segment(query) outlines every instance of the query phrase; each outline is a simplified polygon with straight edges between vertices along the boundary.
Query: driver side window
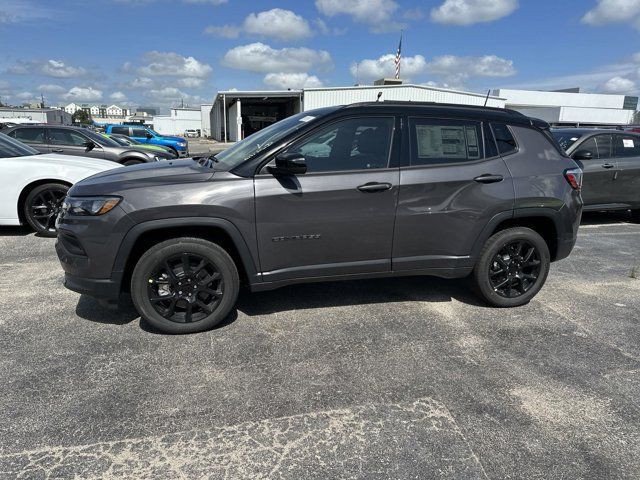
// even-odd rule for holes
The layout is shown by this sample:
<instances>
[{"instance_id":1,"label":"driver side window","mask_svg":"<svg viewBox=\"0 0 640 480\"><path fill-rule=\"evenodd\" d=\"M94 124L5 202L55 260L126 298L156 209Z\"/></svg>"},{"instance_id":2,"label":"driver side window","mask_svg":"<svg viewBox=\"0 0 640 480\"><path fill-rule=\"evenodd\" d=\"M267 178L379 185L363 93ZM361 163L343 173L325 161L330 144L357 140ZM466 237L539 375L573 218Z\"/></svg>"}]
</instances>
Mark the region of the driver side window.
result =
<instances>
[{"instance_id":1,"label":"driver side window","mask_svg":"<svg viewBox=\"0 0 640 480\"><path fill-rule=\"evenodd\" d=\"M49 130L50 142L52 144L58 145L79 146L84 146L88 140L87 138L71 130L61 129L56 129L54 128Z\"/></svg>"},{"instance_id":2,"label":"driver side window","mask_svg":"<svg viewBox=\"0 0 640 480\"><path fill-rule=\"evenodd\" d=\"M373 117L371 118L352 118L336 122L324 128L287 150L287 153L293 152L302 154L306 159L307 173L388 168L394 121L393 117Z\"/></svg>"}]
</instances>

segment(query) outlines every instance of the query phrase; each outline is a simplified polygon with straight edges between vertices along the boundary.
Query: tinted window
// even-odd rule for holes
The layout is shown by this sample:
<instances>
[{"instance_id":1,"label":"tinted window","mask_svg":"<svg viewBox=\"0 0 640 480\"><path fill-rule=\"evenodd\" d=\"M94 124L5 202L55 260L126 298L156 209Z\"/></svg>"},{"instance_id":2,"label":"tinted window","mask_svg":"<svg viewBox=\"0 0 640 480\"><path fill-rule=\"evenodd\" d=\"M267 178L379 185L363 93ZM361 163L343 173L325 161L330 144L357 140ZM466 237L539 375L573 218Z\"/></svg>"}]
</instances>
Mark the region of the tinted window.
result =
<instances>
[{"instance_id":1,"label":"tinted window","mask_svg":"<svg viewBox=\"0 0 640 480\"><path fill-rule=\"evenodd\" d=\"M111 128L111 133L116 134L129 135L129 127L118 127L115 126Z\"/></svg>"},{"instance_id":2,"label":"tinted window","mask_svg":"<svg viewBox=\"0 0 640 480\"><path fill-rule=\"evenodd\" d=\"M79 146L85 146L88 139L73 130L53 128L49 130L50 142L52 144L58 145Z\"/></svg>"},{"instance_id":3,"label":"tinted window","mask_svg":"<svg viewBox=\"0 0 640 480\"><path fill-rule=\"evenodd\" d=\"M20 128L11 132L11 136L25 143L32 143L41 144L45 143L45 132L44 128Z\"/></svg>"},{"instance_id":4,"label":"tinted window","mask_svg":"<svg viewBox=\"0 0 640 480\"><path fill-rule=\"evenodd\" d=\"M23 156L32 155L36 155L40 153L38 151L4 134L0 133L0 158L16 157Z\"/></svg>"},{"instance_id":5,"label":"tinted window","mask_svg":"<svg viewBox=\"0 0 640 480\"><path fill-rule=\"evenodd\" d=\"M629 135L614 135L614 149L616 157L633 157L640 156L640 137Z\"/></svg>"},{"instance_id":6,"label":"tinted window","mask_svg":"<svg viewBox=\"0 0 640 480\"><path fill-rule=\"evenodd\" d=\"M499 152L503 155L511 153L517 150L517 144L510 130L507 125L499 123L492 123L492 127L495 138L498 148Z\"/></svg>"},{"instance_id":7,"label":"tinted window","mask_svg":"<svg viewBox=\"0 0 640 480\"><path fill-rule=\"evenodd\" d=\"M485 151L485 156L488 158L496 157L498 154L498 152L494 137L490 127L488 123L484 123L483 126L484 139Z\"/></svg>"},{"instance_id":8,"label":"tinted window","mask_svg":"<svg viewBox=\"0 0 640 480\"><path fill-rule=\"evenodd\" d=\"M337 122L316 132L288 150L288 152L298 152L304 154L307 164L307 172L317 172L355 170L386 168L389 162L390 147L394 121L394 118L355 118Z\"/></svg>"},{"instance_id":9,"label":"tinted window","mask_svg":"<svg viewBox=\"0 0 640 480\"><path fill-rule=\"evenodd\" d=\"M132 136L135 137L146 137L146 133L147 133L145 129L137 128L132 128Z\"/></svg>"},{"instance_id":10,"label":"tinted window","mask_svg":"<svg viewBox=\"0 0 640 480\"><path fill-rule=\"evenodd\" d=\"M481 126L480 122L460 120L452 120L421 118L413 118L409 120L411 144L411 165L426 165L475 161L484 158Z\"/></svg>"},{"instance_id":11,"label":"tinted window","mask_svg":"<svg viewBox=\"0 0 640 480\"><path fill-rule=\"evenodd\" d=\"M593 159L598 159L599 157L598 150L596 142L595 137L593 137L586 140L580 145L576 148L576 152L580 151L587 151L591 153Z\"/></svg>"},{"instance_id":12,"label":"tinted window","mask_svg":"<svg viewBox=\"0 0 640 480\"><path fill-rule=\"evenodd\" d=\"M566 151L577 141L578 141L583 134L578 134L574 132L552 131L552 134L559 146Z\"/></svg>"},{"instance_id":13,"label":"tinted window","mask_svg":"<svg viewBox=\"0 0 640 480\"><path fill-rule=\"evenodd\" d=\"M595 137L597 149L597 158L604 159L612 157L611 153L612 141L610 135L598 135Z\"/></svg>"}]
</instances>

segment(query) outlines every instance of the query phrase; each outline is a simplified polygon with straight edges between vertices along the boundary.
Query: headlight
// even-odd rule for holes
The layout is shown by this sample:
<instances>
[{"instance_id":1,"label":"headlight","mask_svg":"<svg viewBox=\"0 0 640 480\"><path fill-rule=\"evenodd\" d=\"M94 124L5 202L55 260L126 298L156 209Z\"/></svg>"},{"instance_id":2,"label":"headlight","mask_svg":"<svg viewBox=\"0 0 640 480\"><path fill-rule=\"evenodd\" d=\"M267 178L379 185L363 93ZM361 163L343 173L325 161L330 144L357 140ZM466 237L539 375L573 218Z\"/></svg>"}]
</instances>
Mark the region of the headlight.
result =
<instances>
[{"instance_id":1,"label":"headlight","mask_svg":"<svg viewBox=\"0 0 640 480\"><path fill-rule=\"evenodd\" d=\"M63 201L62 210L72 215L93 216L97 216L106 214L119 204L122 199L119 197L68 197Z\"/></svg>"},{"instance_id":2,"label":"headlight","mask_svg":"<svg viewBox=\"0 0 640 480\"><path fill-rule=\"evenodd\" d=\"M177 146L182 147L186 147L187 145L187 143L185 142L179 142L178 141Z\"/></svg>"}]
</instances>

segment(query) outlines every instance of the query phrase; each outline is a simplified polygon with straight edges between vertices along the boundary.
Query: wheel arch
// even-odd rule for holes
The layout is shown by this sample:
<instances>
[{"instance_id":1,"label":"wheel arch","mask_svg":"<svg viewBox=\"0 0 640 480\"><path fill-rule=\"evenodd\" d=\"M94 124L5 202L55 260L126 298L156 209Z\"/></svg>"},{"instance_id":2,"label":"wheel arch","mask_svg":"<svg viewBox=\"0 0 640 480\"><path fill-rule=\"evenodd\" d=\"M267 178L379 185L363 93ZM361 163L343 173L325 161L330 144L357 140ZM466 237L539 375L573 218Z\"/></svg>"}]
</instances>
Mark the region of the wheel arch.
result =
<instances>
[{"instance_id":1,"label":"wheel arch","mask_svg":"<svg viewBox=\"0 0 640 480\"><path fill-rule=\"evenodd\" d=\"M182 237L196 237L211 241L221 246L232 258L236 264L241 280L247 284L252 284L260 281L255 261L242 235L232 223L225 219L213 218L194 217L192 218L181 218L154 220L138 224L129 231L122 242L114 263L113 271L115 276L120 276L121 290L127 289L135 265L144 252L152 246L168 239Z\"/></svg>"},{"instance_id":2,"label":"wheel arch","mask_svg":"<svg viewBox=\"0 0 640 480\"><path fill-rule=\"evenodd\" d=\"M16 206L19 220L21 224L26 224L26 219L24 215L23 207L27 197L30 192L35 188L41 185L52 183L62 184L68 186L69 188L72 187L73 183L67 180L56 178L46 178L32 181L23 187L20 192L17 202Z\"/></svg>"}]
</instances>

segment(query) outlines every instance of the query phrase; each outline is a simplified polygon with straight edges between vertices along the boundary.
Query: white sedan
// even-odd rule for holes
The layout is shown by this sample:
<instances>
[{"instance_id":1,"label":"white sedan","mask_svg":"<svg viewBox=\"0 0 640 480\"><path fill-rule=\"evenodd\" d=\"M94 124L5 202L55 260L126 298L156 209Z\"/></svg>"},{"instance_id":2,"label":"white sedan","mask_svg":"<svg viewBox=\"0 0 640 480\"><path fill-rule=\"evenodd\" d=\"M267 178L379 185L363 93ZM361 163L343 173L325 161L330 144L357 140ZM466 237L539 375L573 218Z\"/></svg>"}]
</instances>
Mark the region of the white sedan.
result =
<instances>
[{"instance_id":1,"label":"white sedan","mask_svg":"<svg viewBox=\"0 0 640 480\"><path fill-rule=\"evenodd\" d=\"M55 220L68 190L72 184L94 174L111 169L121 167L118 163L94 158L42 153L0 132L0 225L19 225L27 223L38 233L44 236L56 236Z\"/></svg>"}]
</instances>

